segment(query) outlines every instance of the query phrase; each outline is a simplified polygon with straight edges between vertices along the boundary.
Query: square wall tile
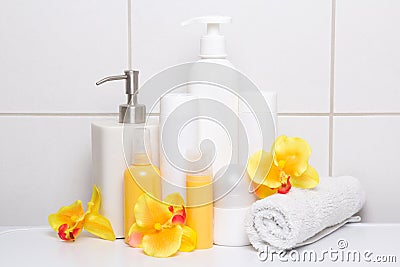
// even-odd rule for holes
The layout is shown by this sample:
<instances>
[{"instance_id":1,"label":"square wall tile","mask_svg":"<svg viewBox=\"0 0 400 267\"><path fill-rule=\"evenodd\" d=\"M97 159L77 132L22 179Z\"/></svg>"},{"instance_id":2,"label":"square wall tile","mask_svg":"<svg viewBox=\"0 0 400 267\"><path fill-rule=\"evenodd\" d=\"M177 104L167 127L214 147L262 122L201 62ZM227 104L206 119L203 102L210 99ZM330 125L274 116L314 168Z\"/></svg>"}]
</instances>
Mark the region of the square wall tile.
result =
<instances>
[{"instance_id":1,"label":"square wall tile","mask_svg":"<svg viewBox=\"0 0 400 267\"><path fill-rule=\"evenodd\" d=\"M133 26L132 30L133 40L133 64L142 71L141 80L142 82L167 67L181 63L198 60L200 37L206 33L206 26L200 24L181 27L181 22L192 17L218 14L233 17L232 24L222 25L221 32L226 38L228 59L234 64L236 68L244 73L263 90L278 92L278 104L279 112L329 112L329 106L331 19L331 0L325 0L259 0L249 1L241 0L197 1L193 0L185 1L174 0L166 1L150 0L146 1L133 1ZM142 96L142 102L150 106L149 101L150 97Z\"/></svg>"},{"instance_id":2,"label":"square wall tile","mask_svg":"<svg viewBox=\"0 0 400 267\"><path fill-rule=\"evenodd\" d=\"M113 74L122 74L127 67L128 44L127 40L128 24L127 0L110 1L106 0L89 1L71 0L61 0L57 1L49 0L2 0L0 11L0 63L1 83L0 112L118 112L118 105L126 101L124 93L124 85L122 81L96 87L95 82L101 78Z\"/></svg>"},{"instance_id":3,"label":"square wall tile","mask_svg":"<svg viewBox=\"0 0 400 267\"><path fill-rule=\"evenodd\" d=\"M399 32L400 18L399 14L400 6L400 1L394 0L336 0L336 29L335 52L335 112L400 112L400 36Z\"/></svg>"},{"instance_id":4,"label":"square wall tile","mask_svg":"<svg viewBox=\"0 0 400 267\"><path fill-rule=\"evenodd\" d=\"M377 116L375 117L335 117L334 124L333 173L335 176L346 175L352 175L360 180L367 194L367 201L361 213L363 220L367 222L386 223L400 223L400 205L399 198L400 178L397 170L400 160L400 141L398 137L400 136L400 117L393 117Z\"/></svg>"},{"instance_id":5,"label":"square wall tile","mask_svg":"<svg viewBox=\"0 0 400 267\"><path fill-rule=\"evenodd\" d=\"M47 215L57 211L61 206L68 205L80 198L85 204L90 198L92 186L91 169L91 147L90 143L91 129L91 121L102 118L82 117L9 117L1 116L0 121L1 128L0 135L0 215L0 225L47 225Z\"/></svg>"},{"instance_id":6,"label":"square wall tile","mask_svg":"<svg viewBox=\"0 0 400 267\"><path fill-rule=\"evenodd\" d=\"M318 172L320 176L328 176L329 170L329 117L311 117L289 116L278 116L278 135L284 135L292 137L300 137L306 140L310 145L312 149L311 157L309 162Z\"/></svg>"}]
</instances>

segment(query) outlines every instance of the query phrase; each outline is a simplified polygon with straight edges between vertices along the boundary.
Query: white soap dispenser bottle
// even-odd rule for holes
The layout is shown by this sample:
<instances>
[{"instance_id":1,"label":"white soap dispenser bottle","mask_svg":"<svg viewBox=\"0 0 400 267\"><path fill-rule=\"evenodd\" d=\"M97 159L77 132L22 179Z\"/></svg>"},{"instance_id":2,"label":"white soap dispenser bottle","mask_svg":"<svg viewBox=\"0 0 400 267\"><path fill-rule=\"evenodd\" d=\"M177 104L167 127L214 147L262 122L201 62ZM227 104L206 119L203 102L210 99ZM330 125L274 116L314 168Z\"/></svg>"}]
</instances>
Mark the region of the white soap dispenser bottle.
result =
<instances>
[{"instance_id":1,"label":"white soap dispenser bottle","mask_svg":"<svg viewBox=\"0 0 400 267\"><path fill-rule=\"evenodd\" d=\"M138 104L137 100L138 88L138 71L134 70L127 70L124 75L114 76L107 77L97 82L96 85L115 80L126 80L125 84L127 97L127 104L121 104L119 107L119 120L105 120L92 123L92 173L94 182L98 187L101 193L102 200L100 212L110 220L117 238L124 238L124 191L123 186L124 176L124 172L128 165L131 157L132 150L133 130L137 127L144 127L146 120L146 105ZM154 123L147 123L146 126L149 130L150 134L150 141L157 143L152 148L152 160L154 165L158 165L158 122Z\"/></svg>"},{"instance_id":2,"label":"white soap dispenser bottle","mask_svg":"<svg viewBox=\"0 0 400 267\"><path fill-rule=\"evenodd\" d=\"M228 60L225 45L225 37L220 32L220 25L232 22L231 17L221 16L204 16L190 19L182 23L182 27L188 25L195 23L202 23L207 25L207 33L200 38L200 59L196 62L204 62L220 64L229 67L234 68L233 64ZM199 141L207 139L213 141L216 149L216 155L212 168L216 171L233 161L236 161L236 153L231 140L237 139L237 132L226 133L221 126L210 120L202 120L198 122L199 132ZM230 91L215 86L203 84L192 84L187 87L188 93L193 94L200 99L212 99L231 109L236 114L238 114L238 96ZM203 104L199 101L199 113L203 114L202 109L208 109L207 103ZM232 128L236 128L237 122L232 120Z\"/></svg>"}]
</instances>

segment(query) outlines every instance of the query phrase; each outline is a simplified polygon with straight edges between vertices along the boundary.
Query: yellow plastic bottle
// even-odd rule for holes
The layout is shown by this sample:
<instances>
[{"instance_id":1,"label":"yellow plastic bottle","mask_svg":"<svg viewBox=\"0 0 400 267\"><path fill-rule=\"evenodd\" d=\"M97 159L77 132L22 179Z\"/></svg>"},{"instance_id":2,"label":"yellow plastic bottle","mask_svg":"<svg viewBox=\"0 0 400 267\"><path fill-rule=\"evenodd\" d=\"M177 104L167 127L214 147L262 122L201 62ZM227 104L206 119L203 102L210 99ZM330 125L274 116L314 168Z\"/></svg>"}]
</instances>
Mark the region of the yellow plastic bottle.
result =
<instances>
[{"instance_id":1,"label":"yellow plastic bottle","mask_svg":"<svg viewBox=\"0 0 400 267\"><path fill-rule=\"evenodd\" d=\"M132 158L132 164L124 171L124 233L125 239L127 241L129 229L134 222L135 224L134 207L138 198L144 193L145 193L157 199L161 199L161 182L159 169L155 166L151 164L150 158L151 158L150 152L146 153L145 143L144 140L149 140L148 134L148 129L139 128L134 131ZM147 151L150 151L149 146L149 141L146 142Z\"/></svg>"},{"instance_id":2,"label":"yellow plastic bottle","mask_svg":"<svg viewBox=\"0 0 400 267\"><path fill-rule=\"evenodd\" d=\"M197 242L196 249L205 249L213 247L213 200L212 179L211 170L209 170L200 174L187 174L186 181L187 190L186 188L187 205L186 214L187 212L186 224L197 232Z\"/></svg>"}]
</instances>

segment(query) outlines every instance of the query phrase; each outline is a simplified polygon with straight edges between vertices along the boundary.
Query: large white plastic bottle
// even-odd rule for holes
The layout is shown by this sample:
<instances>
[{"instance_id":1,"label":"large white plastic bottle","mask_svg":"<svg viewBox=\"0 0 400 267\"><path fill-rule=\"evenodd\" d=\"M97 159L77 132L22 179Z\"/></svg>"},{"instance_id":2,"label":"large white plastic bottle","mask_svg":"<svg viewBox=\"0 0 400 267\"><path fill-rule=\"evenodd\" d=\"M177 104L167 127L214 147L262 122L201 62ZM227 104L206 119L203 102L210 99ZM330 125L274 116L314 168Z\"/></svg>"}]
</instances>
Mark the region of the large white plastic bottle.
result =
<instances>
[{"instance_id":1,"label":"large white plastic bottle","mask_svg":"<svg viewBox=\"0 0 400 267\"><path fill-rule=\"evenodd\" d=\"M187 151L195 150L198 140L198 130L197 123L195 122L185 125L180 120L168 120L171 115L179 108L183 108L183 105L190 102L190 110L188 106L180 112L197 112L194 101L196 97L187 93L170 93L162 96L160 103L160 117L159 121L160 145L160 168L162 179L162 198L164 198L170 194L178 192L186 202L186 172L179 168L179 160L172 154L167 157L165 149L164 150L166 142L177 144L180 154L185 158ZM174 129L181 129L179 136L175 136L174 132L168 131L166 126L167 120L170 127L172 124Z\"/></svg>"},{"instance_id":2,"label":"large white plastic bottle","mask_svg":"<svg viewBox=\"0 0 400 267\"><path fill-rule=\"evenodd\" d=\"M182 27L188 25L195 23L202 23L207 25L207 33L200 38L200 59L196 62L207 62L221 64L229 67L234 68L233 64L228 60L225 45L225 37L220 34L220 25L232 22L231 17L221 16L205 16L190 19L182 23ZM215 173L224 166L236 161L234 149L234 144L237 137L237 132L232 132L227 133L223 128L213 121L204 119L198 122L199 132L199 141L207 139L213 141L216 148L216 156L212 168ZM228 107L236 114L238 114L238 97L233 93L225 89L210 85L198 84L188 85L188 93L195 95L200 99L210 99L215 100ZM207 105L199 105L198 110L202 115L202 109L206 109ZM232 126L238 123L232 120Z\"/></svg>"}]
</instances>

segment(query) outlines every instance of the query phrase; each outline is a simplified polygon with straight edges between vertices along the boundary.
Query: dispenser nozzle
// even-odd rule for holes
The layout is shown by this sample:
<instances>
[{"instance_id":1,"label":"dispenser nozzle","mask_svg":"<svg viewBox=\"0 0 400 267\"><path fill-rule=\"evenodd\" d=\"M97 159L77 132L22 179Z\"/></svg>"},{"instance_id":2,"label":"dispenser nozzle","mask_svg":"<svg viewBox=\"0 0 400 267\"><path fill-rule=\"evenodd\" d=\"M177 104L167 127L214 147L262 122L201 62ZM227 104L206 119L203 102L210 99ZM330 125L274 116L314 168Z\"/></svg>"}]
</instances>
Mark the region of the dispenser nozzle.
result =
<instances>
[{"instance_id":1,"label":"dispenser nozzle","mask_svg":"<svg viewBox=\"0 0 400 267\"><path fill-rule=\"evenodd\" d=\"M124 123L142 123L145 121L146 107L143 105L137 103L138 85L138 79L139 71L135 70L125 70L123 75L119 75L106 77L96 82L96 85L100 85L104 83L109 81L120 80L126 80L125 86L126 90L127 98L127 104L120 105L119 110L119 122Z\"/></svg>"},{"instance_id":2,"label":"dispenser nozzle","mask_svg":"<svg viewBox=\"0 0 400 267\"><path fill-rule=\"evenodd\" d=\"M117 76L110 76L102 79L97 82L96 83L97 86L105 82L117 80L127 79L129 77L126 75L119 75Z\"/></svg>"}]
</instances>

